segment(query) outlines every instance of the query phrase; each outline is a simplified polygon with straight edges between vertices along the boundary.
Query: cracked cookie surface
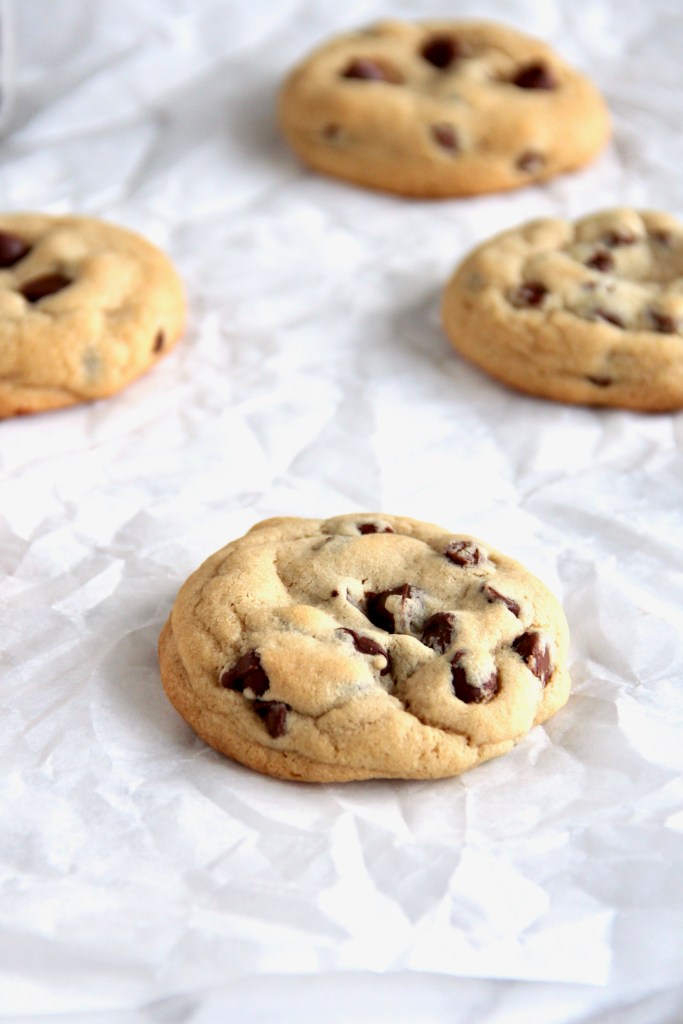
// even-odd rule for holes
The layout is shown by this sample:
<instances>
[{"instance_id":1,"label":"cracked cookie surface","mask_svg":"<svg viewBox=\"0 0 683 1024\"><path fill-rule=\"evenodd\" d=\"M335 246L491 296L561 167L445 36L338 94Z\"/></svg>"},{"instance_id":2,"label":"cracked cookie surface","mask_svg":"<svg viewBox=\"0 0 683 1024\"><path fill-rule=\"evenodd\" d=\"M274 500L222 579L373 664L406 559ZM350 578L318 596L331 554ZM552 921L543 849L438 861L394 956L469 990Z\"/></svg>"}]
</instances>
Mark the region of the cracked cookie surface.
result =
<instances>
[{"instance_id":1,"label":"cracked cookie surface","mask_svg":"<svg viewBox=\"0 0 683 1024\"><path fill-rule=\"evenodd\" d=\"M413 23L391 20L334 38L313 52L289 74L279 95L279 121L284 135L298 156L314 169L368 187L406 195L432 197L468 195L516 188L582 167L596 156L609 137L609 118L603 98L587 78L569 66L547 44L500 24L472 21L434 21Z\"/></svg>"},{"instance_id":2,"label":"cracked cookie surface","mask_svg":"<svg viewBox=\"0 0 683 1024\"><path fill-rule=\"evenodd\" d=\"M32 213L0 214L0 418L73 405L105 397L117 392L156 363L177 342L185 322L184 288L170 260L156 246L129 230L93 218Z\"/></svg>"},{"instance_id":3,"label":"cracked cookie surface","mask_svg":"<svg viewBox=\"0 0 683 1024\"><path fill-rule=\"evenodd\" d=\"M307 781L341 781L372 778L435 778L455 775L509 749L537 724L554 714L568 700L567 627L561 608L545 586L520 565L476 539L407 518L375 514L353 514L326 520L287 518L266 520L209 558L182 587L158 642L162 681L169 699L194 730L214 748L258 771L279 778Z\"/></svg>"},{"instance_id":4,"label":"cracked cookie surface","mask_svg":"<svg viewBox=\"0 0 683 1024\"><path fill-rule=\"evenodd\" d=\"M505 383L524 392L565 402L622 407L643 411L664 411L683 407L683 225L665 213L617 208L588 215L575 222L552 218L533 221L503 233L480 245L461 264L445 288L442 310L445 330L454 347L465 357Z\"/></svg>"}]
</instances>

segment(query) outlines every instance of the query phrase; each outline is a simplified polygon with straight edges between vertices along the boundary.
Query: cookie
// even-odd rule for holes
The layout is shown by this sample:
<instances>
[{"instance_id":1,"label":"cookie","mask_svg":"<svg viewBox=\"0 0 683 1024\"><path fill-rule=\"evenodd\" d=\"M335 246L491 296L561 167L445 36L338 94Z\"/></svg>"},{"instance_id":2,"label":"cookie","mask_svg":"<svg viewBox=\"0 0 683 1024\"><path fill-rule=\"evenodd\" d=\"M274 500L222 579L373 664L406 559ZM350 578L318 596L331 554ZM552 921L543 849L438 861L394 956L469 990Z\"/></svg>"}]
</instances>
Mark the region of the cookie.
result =
<instances>
[{"instance_id":1,"label":"cookie","mask_svg":"<svg viewBox=\"0 0 683 1024\"><path fill-rule=\"evenodd\" d=\"M404 517L356 513L326 520L283 518L265 520L209 558L182 587L159 640L161 675L168 698L201 738L222 753L262 773L284 779L319 782L382 778L426 779L452 776L511 749L531 728L554 714L568 699L567 628L562 610L547 588L520 565L480 541Z\"/></svg>"},{"instance_id":2,"label":"cookie","mask_svg":"<svg viewBox=\"0 0 683 1024\"><path fill-rule=\"evenodd\" d=\"M442 311L446 333L457 351L501 381L527 393L566 402L619 407L645 411L665 411L683 407L683 225L664 213L619 208L590 215L575 222L552 218L537 220L503 233L482 244L463 261L445 289Z\"/></svg>"},{"instance_id":3,"label":"cookie","mask_svg":"<svg viewBox=\"0 0 683 1024\"><path fill-rule=\"evenodd\" d=\"M171 262L161 251L145 239L124 228L90 218L32 213L0 214L0 418L58 408L105 397L119 391L153 365L174 346L181 333L185 318L185 302L182 284Z\"/></svg>"},{"instance_id":4,"label":"cookie","mask_svg":"<svg viewBox=\"0 0 683 1024\"><path fill-rule=\"evenodd\" d=\"M547 44L500 24L474 21L432 21L413 23L391 20L331 40L312 53L288 76L279 95L279 122L286 139L302 161L318 171L368 187L410 196L427 197L461 196L518 188L584 166L604 147L610 131L607 107L598 91L587 78L567 65Z\"/></svg>"}]
</instances>

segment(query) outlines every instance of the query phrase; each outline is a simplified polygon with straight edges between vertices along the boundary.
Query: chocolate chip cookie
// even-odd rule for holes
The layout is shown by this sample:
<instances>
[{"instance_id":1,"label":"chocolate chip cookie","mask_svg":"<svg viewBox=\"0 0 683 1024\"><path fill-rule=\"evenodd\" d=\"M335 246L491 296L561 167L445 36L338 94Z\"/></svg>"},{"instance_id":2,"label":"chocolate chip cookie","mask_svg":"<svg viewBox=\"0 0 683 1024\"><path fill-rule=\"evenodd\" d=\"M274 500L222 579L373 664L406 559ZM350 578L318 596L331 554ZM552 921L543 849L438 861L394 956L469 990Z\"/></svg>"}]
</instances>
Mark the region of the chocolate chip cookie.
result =
<instances>
[{"instance_id":1,"label":"chocolate chip cookie","mask_svg":"<svg viewBox=\"0 0 683 1024\"><path fill-rule=\"evenodd\" d=\"M447 285L443 301L443 321L450 340L461 354L505 383L524 392L566 402L622 407L644 411L671 410L683 407L683 226L668 214L620 208L589 215L575 222L552 218L533 221L488 240L465 259Z\"/></svg>"},{"instance_id":2,"label":"chocolate chip cookie","mask_svg":"<svg viewBox=\"0 0 683 1024\"><path fill-rule=\"evenodd\" d=\"M266 520L209 558L182 587L159 640L161 675L169 699L194 730L214 748L261 773L285 779L323 782L385 777L418 779L452 776L511 749L531 728L554 714L568 699L567 626L561 608L546 587L520 565L480 541L404 517L356 513L325 520L286 518Z\"/></svg>"},{"instance_id":3,"label":"chocolate chip cookie","mask_svg":"<svg viewBox=\"0 0 683 1024\"><path fill-rule=\"evenodd\" d=\"M116 393L158 361L178 340L186 318L183 286L170 260L150 242L126 229L91 218L30 213L0 214L0 418L36 412L93 400Z\"/></svg>"},{"instance_id":4,"label":"chocolate chip cookie","mask_svg":"<svg viewBox=\"0 0 683 1024\"><path fill-rule=\"evenodd\" d=\"M432 21L415 24L392 20L332 39L311 54L287 77L279 97L279 120L284 135L300 158L314 169L365 186L400 194L424 197L461 196L516 188L584 166L602 149L609 135L609 117L602 96L587 78L570 67L546 44L503 25L476 21Z\"/></svg>"}]
</instances>

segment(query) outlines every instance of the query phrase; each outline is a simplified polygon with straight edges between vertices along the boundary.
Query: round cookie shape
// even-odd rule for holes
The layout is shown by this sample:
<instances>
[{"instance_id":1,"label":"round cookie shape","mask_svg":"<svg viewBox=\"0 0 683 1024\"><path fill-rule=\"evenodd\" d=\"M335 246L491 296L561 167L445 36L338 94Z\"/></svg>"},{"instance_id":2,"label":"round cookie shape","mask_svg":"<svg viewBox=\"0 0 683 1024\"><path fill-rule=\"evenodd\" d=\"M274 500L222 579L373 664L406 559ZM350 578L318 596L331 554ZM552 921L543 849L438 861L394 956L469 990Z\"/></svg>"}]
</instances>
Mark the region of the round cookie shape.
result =
<instances>
[{"instance_id":1,"label":"round cookie shape","mask_svg":"<svg viewBox=\"0 0 683 1024\"><path fill-rule=\"evenodd\" d=\"M380 778L426 779L452 776L507 751L533 727L553 715L569 698L567 622L559 605L543 584L517 563L477 539L403 517L380 514L350 514L326 520L291 518L265 520L209 558L182 586L159 640L160 671L167 696L189 725L215 749L259 772L282 779L325 782Z\"/></svg>"},{"instance_id":2,"label":"round cookie shape","mask_svg":"<svg viewBox=\"0 0 683 1024\"><path fill-rule=\"evenodd\" d=\"M532 221L488 240L464 259L445 288L442 307L444 328L451 342L462 355L504 383L526 393L566 402L626 408L642 411L667 411L683 407L683 225L665 213L618 208L588 215L575 222L553 218Z\"/></svg>"},{"instance_id":3,"label":"round cookie shape","mask_svg":"<svg viewBox=\"0 0 683 1024\"><path fill-rule=\"evenodd\" d=\"M178 274L166 255L144 238L120 226L81 216L60 216L38 213L10 213L0 215L0 418L63 407L108 396L123 388L153 365L175 345L183 329L186 312L184 290Z\"/></svg>"},{"instance_id":4,"label":"round cookie shape","mask_svg":"<svg viewBox=\"0 0 683 1024\"><path fill-rule=\"evenodd\" d=\"M414 23L392 20L332 39L312 53L288 75L279 95L279 122L286 139L302 161L318 171L372 188L418 198L460 196L518 188L583 166L596 156L609 137L609 117L604 100L590 81L567 64L545 43L501 24L475 21L431 21Z\"/></svg>"}]
</instances>

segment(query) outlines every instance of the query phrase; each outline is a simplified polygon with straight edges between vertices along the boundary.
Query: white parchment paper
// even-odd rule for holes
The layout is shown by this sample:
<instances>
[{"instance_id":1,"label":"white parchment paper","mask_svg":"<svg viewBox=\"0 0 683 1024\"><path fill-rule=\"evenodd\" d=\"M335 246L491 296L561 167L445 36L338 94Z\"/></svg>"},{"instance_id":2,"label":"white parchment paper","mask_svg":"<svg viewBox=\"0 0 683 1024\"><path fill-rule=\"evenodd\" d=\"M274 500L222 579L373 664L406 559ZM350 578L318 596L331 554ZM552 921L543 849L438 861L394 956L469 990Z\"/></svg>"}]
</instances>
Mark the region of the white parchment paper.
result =
<instances>
[{"instance_id":1,"label":"white parchment paper","mask_svg":"<svg viewBox=\"0 0 683 1024\"><path fill-rule=\"evenodd\" d=\"M460 361L443 337L438 318L439 291L458 259L479 239L532 216L577 215L617 203L662 208L682 217L683 7L667 0L483 0L479 3L279 0L20 1L3 8L3 60L11 37L11 110L3 112L0 188L4 208L83 212L128 224L168 250L187 282L191 316L183 344L152 373L107 403L0 423L0 648L2 688L0 800L0 1019L107 1021L367 1021L679 1024L683 1016L683 528L682 417L564 407L514 394ZM452 781L309 787L270 781L220 757L197 740L164 699L154 645L177 589L201 560L262 517L283 514L326 516L357 510L398 512L478 535L527 564L559 594L570 620L574 693L566 709L507 756ZM326 34L386 15L496 17L543 37L597 81L614 112L614 142L593 167L540 188L471 200L426 203L367 193L308 173L288 154L273 125L273 98L285 69Z\"/></svg>"}]
</instances>

